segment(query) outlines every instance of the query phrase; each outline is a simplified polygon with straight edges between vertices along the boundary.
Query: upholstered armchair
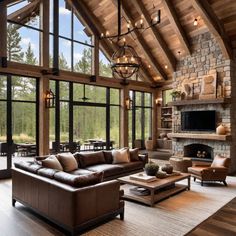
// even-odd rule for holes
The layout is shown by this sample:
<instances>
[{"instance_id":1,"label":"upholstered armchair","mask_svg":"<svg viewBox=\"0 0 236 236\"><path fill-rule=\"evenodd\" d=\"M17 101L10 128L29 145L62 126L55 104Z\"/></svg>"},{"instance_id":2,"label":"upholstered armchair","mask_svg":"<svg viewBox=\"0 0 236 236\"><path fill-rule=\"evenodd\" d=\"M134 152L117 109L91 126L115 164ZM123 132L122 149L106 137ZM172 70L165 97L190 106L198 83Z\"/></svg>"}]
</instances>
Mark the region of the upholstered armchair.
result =
<instances>
[{"instance_id":1,"label":"upholstered armchair","mask_svg":"<svg viewBox=\"0 0 236 236\"><path fill-rule=\"evenodd\" d=\"M204 165L204 166L197 165L188 168L188 172L191 173L192 176L195 182L196 178L197 179L201 180L201 184L203 187L203 182L206 181L218 181L223 182L225 186L227 186L226 179L227 174L230 163L230 158L223 157L218 155L216 155L211 165L209 166Z\"/></svg>"}]
</instances>

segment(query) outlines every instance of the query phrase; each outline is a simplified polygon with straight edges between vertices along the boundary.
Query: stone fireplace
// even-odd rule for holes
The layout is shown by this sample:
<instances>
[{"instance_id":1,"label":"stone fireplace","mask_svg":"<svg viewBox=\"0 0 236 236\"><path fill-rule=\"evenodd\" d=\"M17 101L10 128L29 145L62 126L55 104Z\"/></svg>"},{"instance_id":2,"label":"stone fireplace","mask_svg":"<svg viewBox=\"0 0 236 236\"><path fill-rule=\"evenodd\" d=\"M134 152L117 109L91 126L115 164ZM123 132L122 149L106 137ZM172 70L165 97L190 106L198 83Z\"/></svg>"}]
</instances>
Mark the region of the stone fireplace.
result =
<instances>
[{"instance_id":1,"label":"stone fireplace","mask_svg":"<svg viewBox=\"0 0 236 236\"><path fill-rule=\"evenodd\" d=\"M234 154L236 150L235 140L236 136L235 127L236 129L236 111L235 106L236 102L236 84L233 79L236 75L236 65L230 60L225 59L222 54L219 45L210 33L206 33L196 36L192 41L193 53L189 56L184 57L178 62L176 71L174 74L173 88L181 91L185 91L186 83L192 92L189 93L178 102L173 102L172 119L172 150L174 156L185 156L193 158L194 161L212 161L215 155L220 155L232 158L230 172L232 173L236 171L236 157ZM185 131L181 129L181 112L185 112L188 111L216 111L216 127L220 124L224 124L226 131L226 135L217 135L215 131L209 132ZM215 82L216 94L210 98L202 98L201 95L203 87L203 82L202 78L206 75L213 74L215 73L216 83Z\"/></svg>"},{"instance_id":2,"label":"stone fireplace","mask_svg":"<svg viewBox=\"0 0 236 236\"><path fill-rule=\"evenodd\" d=\"M213 159L214 151L213 153L213 148L207 145L198 143L194 143L194 144L185 145L184 148L184 156L186 157L190 157L193 159L191 160L208 161L212 161Z\"/></svg>"}]
</instances>

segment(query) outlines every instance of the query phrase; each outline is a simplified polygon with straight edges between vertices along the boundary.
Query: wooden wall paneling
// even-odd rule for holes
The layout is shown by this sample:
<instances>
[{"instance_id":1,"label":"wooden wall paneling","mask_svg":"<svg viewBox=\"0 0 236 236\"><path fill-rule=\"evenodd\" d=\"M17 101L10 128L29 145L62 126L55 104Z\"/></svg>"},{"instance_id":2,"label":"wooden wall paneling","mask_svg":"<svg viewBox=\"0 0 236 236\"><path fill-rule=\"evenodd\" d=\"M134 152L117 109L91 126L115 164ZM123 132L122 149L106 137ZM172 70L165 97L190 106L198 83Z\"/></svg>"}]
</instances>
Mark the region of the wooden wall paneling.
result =
<instances>
[{"instance_id":1,"label":"wooden wall paneling","mask_svg":"<svg viewBox=\"0 0 236 236\"><path fill-rule=\"evenodd\" d=\"M150 49L147 44L143 38L143 37L138 31L134 31L135 36L136 36L139 47L141 48L143 53L147 59L150 63L153 68L157 72L155 73L160 74L161 77L166 80L168 79L166 74L165 73L165 72L159 63L152 54L151 55ZM135 23L135 22L129 11L126 6L125 2L123 0L123 9L124 13L127 18L131 23L133 26ZM116 1L115 0L111 0L115 3L113 4L116 4Z\"/></svg>"},{"instance_id":2,"label":"wooden wall paneling","mask_svg":"<svg viewBox=\"0 0 236 236\"><path fill-rule=\"evenodd\" d=\"M187 36L182 26L181 25L175 10L174 7L170 1L171 0L162 0L162 3L164 7L165 11L170 22L172 27L174 28L175 32L177 35L184 49L187 53L187 54L191 54L190 44L188 40Z\"/></svg>"},{"instance_id":3,"label":"wooden wall paneling","mask_svg":"<svg viewBox=\"0 0 236 236\"><path fill-rule=\"evenodd\" d=\"M46 77L42 76L41 78L40 76L39 89L39 143L39 155L44 155L49 154L49 111L50 110L45 107L45 99L46 91L49 90L49 79ZM43 33L41 35L41 44L40 57L41 65L45 68L49 68L49 38L50 10L50 5L49 1L42 1L40 4L40 21L41 29L43 29Z\"/></svg>"},{"instance_id":4,"label":"wooden wall paneling","mask_svg":"<svg viewBox=\"0 0 236 236\"><path fill-rule=\"evenodd\" d=\"M176 61L174 55L172 54L163 38L157 29L158 28L152 27L149 29L151 30L153 34L155 39L158 46L168 63L170 68L172 69L172 72L176 71L175 70L176 65ZM139 12L139 13L143 15L146 21L149 23L151 22L151 18L149 13L146 9L145 6L142 1L138 0L133 0L135 1L132 1L135 7Z\"/></svg>"},{"instance_id":5,"label":"wooden wall paneling","mask_svg":"<svg viewBox=\"0 0 236 236\"><path fill-rule=\"evenodd\" d=\"M221 48L223 54L226 59L231 59L233 58L232 53L232 51L229 39L227 35L223 26L213 11L211 7L208 3L207 1L195 0L191 0L191 2L193 6L198 12L204 21L207 26L209 30L216 38Z\"/></svg>"},{"instance_id":6,"label":"wooden wall paneling","mask_svg":"<svg viewBox=\"0 0 236 236\"><path fill-rule=\"evenodd\" d=\"M15 22L22 23L20 24L25 24L30 20L30 16L31 16L33 12L37 15L39 14L39 10L40 0L36 0L32 2L16 11L15 10L12 14L8 15L8 20L11 20Z\"/></svg>"}]
</instances>

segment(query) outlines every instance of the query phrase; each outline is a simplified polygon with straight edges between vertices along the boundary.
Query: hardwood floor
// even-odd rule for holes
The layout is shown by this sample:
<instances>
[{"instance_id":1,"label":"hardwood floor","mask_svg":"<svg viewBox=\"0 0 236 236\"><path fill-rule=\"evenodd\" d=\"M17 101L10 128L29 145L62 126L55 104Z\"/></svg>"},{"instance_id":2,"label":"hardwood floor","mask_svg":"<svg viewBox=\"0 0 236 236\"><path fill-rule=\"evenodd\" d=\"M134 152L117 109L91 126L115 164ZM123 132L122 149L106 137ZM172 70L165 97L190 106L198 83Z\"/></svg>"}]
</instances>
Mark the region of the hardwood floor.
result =
<instances>
[{"instance_id":1,"label":"hardwood floor","mask_svg":"<svg viewBox=\"0 0 236 236\"><path fill-rule=\"evenodd\" d=\"M236 200L232 201L221 210L219 215L215 215L210 218L209 224L207 221L198 227L196 226L213 214L219 209L236 196L236 177L229 177L228 182L228 187L218 184L201 187L199 183L191 181L191 191L185 191L161 202L152 207L127 201L125 205L125 220L122 221L117 218L86 232L84 235L89 236L135 236L139 235L152 236L177 236L186 235L192 229L196 227L188 236L211 235L222 235L227 236L236 235ZM16 208L11 206L11 180L0 180L0 236L48 236L57 235L55 236L67 235L61 229L35 214L27 208L16 202ZM208 234L206 232L213 232Z\"/></svg>"},{"instance_id":2,"label":"hardwood floor","mask_svg":"<svg viewBox=\"0 0 236 236\"><path fill-rule=\"evenodd\" d=\"M212 235L225 236L235 236L236 234L236 198L232 200L218 211L212 216L198 226L191 232L186 236L203 236L201 235L208 236Z\"/></svg>"}]
</instances>

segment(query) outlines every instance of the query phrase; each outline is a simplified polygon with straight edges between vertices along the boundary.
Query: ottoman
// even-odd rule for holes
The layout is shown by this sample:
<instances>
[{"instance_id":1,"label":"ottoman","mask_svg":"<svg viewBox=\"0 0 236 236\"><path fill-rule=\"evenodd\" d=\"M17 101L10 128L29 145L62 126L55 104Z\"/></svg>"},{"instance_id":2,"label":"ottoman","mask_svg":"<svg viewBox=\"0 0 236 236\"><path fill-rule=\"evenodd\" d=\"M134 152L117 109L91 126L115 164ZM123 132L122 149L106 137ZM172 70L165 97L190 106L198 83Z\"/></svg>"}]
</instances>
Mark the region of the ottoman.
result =
<instances>
[{"instance_id":1,"label":"ottoman","mask_svg":"<svg viewBox=\"0 0 236 236\"><path fill-rule=\"evenodd\" d=\"M177 171L183 172L184 173L188 173L188 167L191 167L192 166L192 162L191 158L183 157L171 157L169 160L170 164L172 165L174 170Z\"/></svg>"}]
</instances>

